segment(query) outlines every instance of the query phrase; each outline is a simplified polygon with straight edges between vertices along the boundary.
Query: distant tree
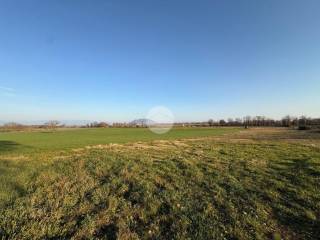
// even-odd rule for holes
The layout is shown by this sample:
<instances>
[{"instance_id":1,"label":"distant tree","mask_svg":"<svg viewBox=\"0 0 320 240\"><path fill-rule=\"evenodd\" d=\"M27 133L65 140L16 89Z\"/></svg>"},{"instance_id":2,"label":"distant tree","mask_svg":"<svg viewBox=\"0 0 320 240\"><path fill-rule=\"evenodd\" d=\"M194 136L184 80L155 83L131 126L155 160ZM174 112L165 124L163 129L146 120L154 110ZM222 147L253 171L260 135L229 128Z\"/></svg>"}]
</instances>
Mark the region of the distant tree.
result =
<instances>
[{"instance_id":1,"label":"distant tree","mask_svg":"<svg viewBox=\"0 0 320 240\"><path fill-rule=\"evenodd\" d=\"M235 123L237 126L241 126L242 122L241 118L237 118L235 119Z\"/></svg>"},{"instance_id":2,"label":"distant tree","mask_svg":"<svg viewBox=\"0 0 320 240\"><path fill-rule=\"evenodd\" d=\"M4 126L4 128L14 130L19 130L24 128L25 126L21 124L14 122L8 122L10 123L5 123Z\"/></svg>"},{"instance_id":3,"label":"distant tree","mask_svg":"<svg viewBox=\"0 0 320 240\"><path fill-rule=\"evenodd\" d=\"M251 125L251 117L249 116L244 117L244 121L243 119L244 123L244 127L247 128Z\"/></svg>"},{"instance_id":4,"label":"distant tree","mask_svg":"<svg viewBox=\"0 0 320 240\"><path fill-rule=\"evenodd\" d=\"M109 126L108 123L104 122L99 122L101 123L98 123L96 127L105 128Z\"/></svg>"},{"instance_id":5,"label":"distant tree","mask_svg":"<svg viewBox=\"0 0 320 240\"><path fill-rule=\"evenodd\" d=\"M299 118L295 117L292 117L291 120L291 124L294 126L298 126L299 124Z\"/></svg>"},{"instance_id":6,"label":"distant tree","mask_svg":"<svg viewBox=\"0 0 320 240\"><path fill-rule=\"evenodd\" d=\"M213 119L209 119L208 122L208 124L210 127L214 125L214 123Z\"/></svg>"},{"instance_id":7,"label":"distant tree","mask_svg":"<svg viewBox=\"0 0 320 240\"><path fill-rule=\"evenodd\" d=\"M282 118L282 125L285 127L290 127L291 125L291 117L288 115Z\"/></svg>"},{"instance_id":8,"label":"distant tree","mask_svg":"<svg viewBox=\"0 0 320 240\"><path fill-rule=\"evenodd\" d=\"M305 116L301 116L298 121L298 129L301 130L306 130L307 128L307 117Z\"/></svg>"},{"instance_id":9,"label":"distant tree","mask_svg":"<svg viewBox=\"0 0 320 240\"><path fill-rule=\"evenodd\" d=\"M47 122L46 121L45 126L49 129L55 130L58 126L59 126L60 122L55 120L51 120Z\"/></svg>"},{"instance_id":10,"label":"distant tree","mask_svg":"<svg viewBox=\"0 0 320 240\"><path fill-rule=\"evenodd\" d=\"M267 118L264 120L264 126L275 126L275 121L273 119Z\"/></svg>"},{"instance_id":11,"label":"distant tree","mask_svg":"<svg viewBox=\"0 0 320 240\"><path fill-rule=\"evenodd\" d=\"M255 125L257 126L261 126L262 118L261 116L257 116L255 117L256 123Z\"/></svg>"},{"instance_id":12,"label":"distant tree","mask_svg":"<svg viewBox=\"0 0 320 240\"><path fill-rule=\"evenodd\" d=\"M219 121L219 125L223 126L226 125L226 121L223 119Z\"/></svg>"},{"instance_id":13,"label":"distant tree","mask_svg":"<svg viewBox=\"0 0 320 240\"><path fill-rule=\"evenodd\" d=\"M94 121L96 122L91 123L90 126L92 128L93 128L97 127L98 123L99 122Z\"/></svg>"}]
</instances>

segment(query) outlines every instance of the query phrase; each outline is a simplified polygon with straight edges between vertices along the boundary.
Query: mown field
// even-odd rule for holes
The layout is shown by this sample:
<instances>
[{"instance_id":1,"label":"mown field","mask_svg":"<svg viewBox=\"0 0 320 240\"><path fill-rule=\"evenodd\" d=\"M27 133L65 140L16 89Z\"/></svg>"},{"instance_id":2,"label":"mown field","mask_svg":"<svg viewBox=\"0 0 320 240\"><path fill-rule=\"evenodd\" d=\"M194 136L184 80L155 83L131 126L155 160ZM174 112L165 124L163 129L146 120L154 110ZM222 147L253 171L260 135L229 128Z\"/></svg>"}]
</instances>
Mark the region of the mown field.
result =
<instances>
[{"instance_id":1,"label":"mown field","mask_svg":"<svg viewBox=\"0 0 320 240\"><path fill-rule=\"evenodd\" d=\"M167 136L160 140L149 138L140 139L133 137L128 141L120 140L115 144L109 139L104 142L89 141L84 144L62 144L57 140L57 148L50 147L44 143L36 145L34 141L26 137L42 133L27 133L21 138L14 136L10 138L1 136L2 141L16 142L20 145L29 147L13 148L3 147L0 158L1 188L0 236L4 239L207 239L320 239L320 133L279 129L256 129L242 130L206 129L202 131L217 131L208 138L208 134L190 136L190 132Z\"/></svg>"}]
</instances>

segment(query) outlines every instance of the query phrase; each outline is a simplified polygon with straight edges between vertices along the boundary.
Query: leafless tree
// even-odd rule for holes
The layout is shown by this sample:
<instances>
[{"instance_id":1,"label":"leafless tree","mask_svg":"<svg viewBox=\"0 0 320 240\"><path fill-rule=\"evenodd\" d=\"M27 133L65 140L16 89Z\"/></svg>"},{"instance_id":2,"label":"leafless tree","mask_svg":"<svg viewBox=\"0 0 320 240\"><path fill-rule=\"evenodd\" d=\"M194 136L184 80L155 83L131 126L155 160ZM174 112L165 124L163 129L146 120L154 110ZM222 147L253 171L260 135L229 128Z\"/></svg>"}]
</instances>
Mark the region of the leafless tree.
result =
<instances>
[{"instance_id":1,"label":"leafless tree","mask_svg":"<svg viewBox=\"0 0 320 240\"><path fill-rule=\"evenodd\" d=\"M25 128L26 126L23 125L18 123L13 122L10 122L5 124L4 125L3 127L6 129L15 130L21 130Z\"/></svg>"},{"instance_id":2,"label":"leafless tree","mask_svg":"<svg viewBox=\"0 0 320 240\"><path fill-rule=\"evenodd\" d=\"M222 118L219 122L219 125L223 126L226 125L226 121L223 119Z\"/></svg>"},{"instance_id":3,"label":"leafless tree","mask_svg":"<svg viewBox=\"0 0 320 240\"><path fill-rule=\"evenodd\" d=\"M250 116L246 116L246 118L245 116L243 122L244 120L244 124L245 128L248 128L250 126L251 122L251 117Z\"/></svg>"},{"instance_id":4,"label":"leafless tree","mask_svg":"<svg viewBox=\"0 0 320 240\"><path fill-rule=\"evenodd\" d=\"M290 127L291 123L291 116L288 115L286 116L282 119L282 125L285 127Z\"/></svg>"},{"instance_id":5,"label":"leafless tree","mask_svg":"<svg viewBox=\"0 0 320 240\"><path fill-rule=\"evenodd\" d=\"M60 122L56 120L51 120L47 122L46 121L45 126L49 129L54 130L59 126Z\"/></svg>"}]
</instances>

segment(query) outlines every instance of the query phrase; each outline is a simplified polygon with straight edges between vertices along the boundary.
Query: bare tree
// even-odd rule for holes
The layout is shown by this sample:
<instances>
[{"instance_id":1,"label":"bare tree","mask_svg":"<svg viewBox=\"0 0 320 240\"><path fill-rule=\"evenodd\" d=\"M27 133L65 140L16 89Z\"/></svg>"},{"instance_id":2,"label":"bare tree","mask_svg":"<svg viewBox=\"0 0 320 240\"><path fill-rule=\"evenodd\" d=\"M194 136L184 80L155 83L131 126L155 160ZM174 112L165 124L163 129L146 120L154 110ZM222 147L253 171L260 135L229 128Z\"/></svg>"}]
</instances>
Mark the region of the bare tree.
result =
<instances>
[{"instance_id":1,"label":"bare tree","mask_svg":"<svg viewBox=\"0 0 320 240\"><path fill-rule=\"evenodd\" d=\"M51 120L47 122L46 121L45 126L49 129L55 130L58 126L59 126L60 122L55 120Z\"/></svg>"},{"instance_id":2,"label":"bare tree","mask_svg":"<svg viewBox=\"0 0 320 240\"><path fill-rule=\"evenodd\" d=\"M12 122L8 122L10 123L6 123L2 126L6 129L15 130L20 130L26 127L26 126L23 125L18 123Z\"/></svg>"},{"instance_id":3,"label":"bare tree","mask_svg":"<svg viewBox=\"0 0 320 240\"><path fill-rule=\"evenodd\" d=\"M282 125L285 127L290 127L291 123L291 116L288 115L286 116L282 119Z\"/></svg>"},{"instance_id":4,"label":"bare tree","mask_svg":"<svg viewBox=\"0 0 320 240\"><path fill-rule=\"evenodd\" d=\"M209 119L208 121L208 125L211 127L212 127L214 123L213 119Z\"/></svg>"},{"instance_id":5,"label":"bare tree","mask_svg":"<svg viewBox=\"0 0 320 240\"><path fill-rule=\"evenodd\" d=\"M219 122L219 125L223 126L226 125L226 121L223 119L222 118Z\"/></svg>"},{"instance_id":6,"label":"bare tree","mask_svg":"<svg viewBox=\"0 0 320 240\"><path fill-rule=\"evenodd\" d=\"M228 125L233 125L234 121L232 118L228 118L227 122L228 120Z\"/></svg>"},{"instance_id":7,"label":"bare tree","mask_svg":"<svg viewBox=\"0 0 320 240\"><path fill-rule=\"evenodd\" d=\"M251 117L249 116L244 117L244 120L243 120L245 128L247 129L249 126L251 121Z\"/></svg>"},{"instance_id":8,"label":"bare tree","mask_svg":"<svg viewBox=\"0 0 320 240\"><path fill-rule=\"evenodd\" d=\"M298 125L298 129L301 130L306 130L307 128L307 118L306 116L302 116L299 118Z\"/></svg>"}]
</instances>

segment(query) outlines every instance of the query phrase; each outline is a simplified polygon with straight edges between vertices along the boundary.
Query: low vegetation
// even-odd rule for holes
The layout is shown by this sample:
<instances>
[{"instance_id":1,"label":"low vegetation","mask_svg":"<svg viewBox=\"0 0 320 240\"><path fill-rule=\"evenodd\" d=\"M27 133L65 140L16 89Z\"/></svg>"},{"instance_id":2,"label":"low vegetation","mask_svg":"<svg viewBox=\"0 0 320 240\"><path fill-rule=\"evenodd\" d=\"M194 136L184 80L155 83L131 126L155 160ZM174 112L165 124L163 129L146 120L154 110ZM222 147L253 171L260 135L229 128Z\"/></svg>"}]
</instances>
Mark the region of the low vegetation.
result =
<instances>
[{"instance_id":1,"label":"low vegetation","mask_svg":"<svg viewBox=\"0 0 320 240\"><path fill-rule=\"evenodd\" d=\"M35 152L40 153L65 150L87 146L100 144L117 143L122 143L142 141L178 139L187 138L193 138L206 137L220 135L227 133L237 132L240 128L225 127L227 128L175 128L166 134L160 135L155 134L146 128L110 128L74 129L59 129L53 130L49 129L32 129L28 131L20 132L10 132L0 133L0 154L30 153Z\"/></svg>"},{"instance_id":2,"label":"low vegetation","mask_svg":"<svg viewBox=\"0 0 320 240\"><path fill-rule=\"evenodd\" d=\"M124 144L107 144L103 142L96 145L84 146L68 151L25 152L17 151L11 154L7 152L0 157L1 171L8 175L0 181L2 185L0 223L0 236L4 239L191 239L316 239L320 234L320 133L272 129L264 130L254 130L250 129L207 138L156 140L144 142L132 142Z\"/></svg>"}]
</instances>

